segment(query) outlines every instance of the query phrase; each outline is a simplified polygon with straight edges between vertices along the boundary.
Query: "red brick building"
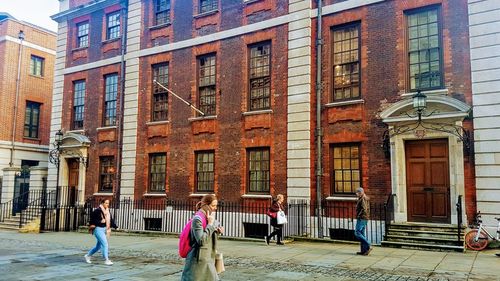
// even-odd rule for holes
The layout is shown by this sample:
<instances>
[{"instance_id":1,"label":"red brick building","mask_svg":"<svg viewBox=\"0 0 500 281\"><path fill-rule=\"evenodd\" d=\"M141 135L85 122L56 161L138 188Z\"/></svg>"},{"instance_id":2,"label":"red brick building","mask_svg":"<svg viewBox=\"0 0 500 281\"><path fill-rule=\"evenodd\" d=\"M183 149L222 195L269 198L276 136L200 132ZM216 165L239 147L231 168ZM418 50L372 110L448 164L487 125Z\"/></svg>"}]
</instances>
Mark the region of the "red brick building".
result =
<instances>
[{"instance_id":1,"label":"red brick building","mask_svg":"<svg viewBox=\"0 0 500 281\"><path fill-rule=\"evenodd\" d=\"M82 201L89 196L117 196L139 200L163 198L184 200L212 192L225 201L238 202L265 201L281 192L291 201L301 199L317 201L316 182L319 177L322 204L355 200L355 188L363 186L374 202L386 202L392 193L396 202L395 221L456 223L455 202L463 194L469 217L474 211L474 173L469 150L463 148L462 141L468 142L461 126L470 129L469 113L471 102L471 88L466 1L434 0L410 1L379 0L361 1L322 1L321 41L317 40L318 10L315 1L215 0L171 1L167 0L91 1L63 0L61 12L52 17L59 22L58 73L55 83L54 100L62 99L62 104L54 106L53 133L60 128L65 132L60 182L75 187ZM321 42L321 138L317 138L316 113L317 42ZM418 90L427 95L427 106L418 118L411 99ZM321 140L320 170L317 161L316 140ZM203 112L199 114L170 92L174 93ZM83 158L88 159L88 166L81 165Z\"/></svg>"},{"instance_id":2,"label":"red brick building","mask_svg":"<svg viewBox=\"0 0 500 281\"><path fill-rule=\"evenodd\" d=\"M0 175L0 193L1 203L6 202L28 190L31 184L31 189L41 188L42 177L47 177L47 161L52 105L52 92L54 68L56 34L50 31L32 24L18 20L6 13L0 13L0 121ZM21 171L22 166L25 170Z\"/></svg>"}]
</instances>

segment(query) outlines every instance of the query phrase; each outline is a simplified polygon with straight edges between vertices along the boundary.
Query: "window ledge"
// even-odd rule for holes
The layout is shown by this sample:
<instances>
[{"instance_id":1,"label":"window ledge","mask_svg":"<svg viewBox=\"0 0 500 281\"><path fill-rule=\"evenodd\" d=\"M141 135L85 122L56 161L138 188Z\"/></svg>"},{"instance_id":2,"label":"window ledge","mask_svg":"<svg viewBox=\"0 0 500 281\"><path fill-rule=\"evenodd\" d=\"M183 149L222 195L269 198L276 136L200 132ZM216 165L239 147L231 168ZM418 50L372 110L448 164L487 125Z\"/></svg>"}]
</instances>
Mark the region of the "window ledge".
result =
<instances>
[{"instance_id":1,"label":"window ledge","mask_svg":"<svg viewBox=\"0 0 500 281\"><path fill-rule=\"evenodd\" d=\"M325 199L328 201L357 201L358 198L353 196L330 196Z\"/></svg>"},{"instance_id":2,"label":"window ledge","mask_svg":"<svg viewBox=\"0 0 500 281\"><path fill-rule=\"evenodd\" d=\"M67 133L71 133L82 134L85 132L83 129L80 129L76 130L71 130L67 131Z\"/></svg>"},{"instance_id":3,"label":"window ledge","mask_svg":"<svg viewBox=\"0 0 500 281\"><path fill-rule=\"evenodd\" d=\"M87 50L88 48L88 46L84 46L86 47L81 47L75 48L71 50L72 52L76 52L84 50Z\"/></svg>"},{"instance_id":4,"label":"window ledge","mask_svg":"<svg viewBox=\"0 0 500 281\"><path fill-rule=\"evenodd\" d=\"M25 136L22 138L25 139L33 141L40 141L40 138L27 137Z\"/></svg>"},{"instance_id":5,"label":"window ledge","mask_svg":"<svg viewBox=\"0 0 500 281\"><path fill-rule=\"evenodd\" d=\"M171 22L169 22L161 24L148 27L149 30L153 30L160 29L165 27L169 27L171 24Z\"/></svg>"},{"instance_id":6,"label":"window ledge","mask_svg":"<svg viewBox=\"0 0 500 281\"><path fill-rule=\"evenodd\" d=\"M207 116L195 117L189 118L188 121L191 122L206 120L212 120L217 119L217 115L210 115L212 116Z\"/></svg>"},{"instance_id":7,"label":"window ledge","mask_svg":"<svg viewBox=\"0 0 500 281\"><path fill-rule=\"evenodd\" d=\"M121 40L121 36L116 38L111 39L107 39L103 41L102 42L103 45L106 44L117 41Z\"/></svg>"},{"instance_id":8,"label":"window ledge","mask_svg":"<svg viewBox=\"0 0 500 281\"><path fill-rule=\"evenodd\" d=\"M272 196L271 195L261 194L245 194L241 196L243 197L241 198L246 198L263 199L272 199Z\"/></svg>"},{"instance_id":9,"label":"window ledge","mask_svg":"<svg viewBox=\"0 0 500 281\"><path fill-rule=\"evenodd\" d=\"M243 3L246 4L250 4L262 1L263 0L244 0Z\"/></svg>"},{"instance_id":10,"label":"window ledge","mask_svg":"<svg viewBox=\"0 0 500 281\"><path fill-rule=\"evenodd\" d=\"M261 110L251 111L243 112L242 115L247 116L251 115L266 114L272 114L273 112L273 110L271 109L267 109L265 110Z\"/></svg>"},{"instance_id":11,"label":"window ledge","mask_svg":"<svg viewBox=\"0 0 500 281\"><path fill-rule=\"evenodd\" d=\"M209 11L192 16L195 18L195 19L204 17L209 16L214 14L219 13L219 9L214 9L216 10Z\"/></svg>"},{"instance_id":12,"label":"window ledge","mask_svg":"<svg viewBox=\"0 0 500 281\"><path fill-rule=\"evenodd\" d=\"M146 193L142 195L145 197L167 197L167 194L165 193Z\"/></svg>"},{"instance_id":13,"label":"window ledge","mask_svg":"<svg viewBox=\"0 0 500 281\"><path fill-rule=\"evenodd\" d=\"M168 124L171 122L167 120L163 121L156 121L146 122L146 125L148 126L157 125Z\"/></svg>"},{"instance_id":14,"label":"window ledge","mask_svg":"<svg viewBox=\"0 0 500 281\"><path fill-rule=\"evenodd\" d=\"M118 127L116 126L109 126L105 127L100 127L96 128L97 131L106 130L116 129Z\"/></svg>"},{"instance_id":15,"label":"window ledge","mask_svg":"<svg viewBox=\"0 0 500 281\"><path fill-rule=\"evenodd\" d=\"M360 104L364 104L366 102L362 99L359 99L355 100L351 100L336 102L329 103L324 105L324 107L328 108L333 107L338 107L348 105Z\"/></svg>"},{"instance_id":16,"label":"window ledge","mask_svg":"<svg viewBox=\"0 0 500 281\"><path fill-rule=\"evenodd\" d=\"M193 193L188 196L190 197L202 197L209 194L214 194L212 193Z\"/></svg>"},{"instance_id":17,"label":"window ledge","mask_svg":"<svg viewBox=\"0 0 500 281\"><path fill-rule=\"evenodd\" d=\"M447 90L449 89L446 88L442 89L438 89L421 91L421 93L425 94L426 95L447 95L449 91ZM409 93L405 93L401 94L402 97L406 97L413 96L418 93L416 92L407 92Z\"/></svg>"},{"instance_id":18,"label":"window ledge","mask_svg":"<svg viewBox=\"0 0 500 281\"><path fill-rule=\"evenodd\" d=\"M40 75L29 74L30 77L41 79L44 79L44 76Z\"/></svg>"},{"instance_id":19,"label":"window ledge","mask_svg":"<svg viewBox=\"0 0 500 281\"><path fill-rule=\"evenodd\" d=\"M115 194L111 192L97 192L92 195L94 196L112 196Z\"/></svg>"}]
</instances>

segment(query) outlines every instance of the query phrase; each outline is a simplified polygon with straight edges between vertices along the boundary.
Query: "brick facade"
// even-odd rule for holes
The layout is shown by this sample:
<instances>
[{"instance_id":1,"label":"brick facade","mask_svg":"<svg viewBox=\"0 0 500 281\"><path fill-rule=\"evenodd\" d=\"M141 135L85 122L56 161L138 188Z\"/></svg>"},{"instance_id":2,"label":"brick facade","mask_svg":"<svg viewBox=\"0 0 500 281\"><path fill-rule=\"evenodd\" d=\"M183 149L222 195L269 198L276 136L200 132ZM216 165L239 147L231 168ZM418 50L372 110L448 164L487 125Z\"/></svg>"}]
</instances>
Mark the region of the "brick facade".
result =
<instances>
[{"instance_id":1,"label":"brick facade","mask_svg":"<svg viewBox=\"0 0 500 281\"><path fill-rule=\"evenodd\" d=\"M295 108L305 114L310 133L304 150L311 156L304 158L310 170L310 199L315 198L315 126L316 106L315 102L316 52L315 45L316 17L310 18L307 1L219 1L217 10L199 15L198 1L171 1L169 22L158 26L154 19L154 0L138 0L130 2L127 28L137 28L127 34L127 48L125 82L125 130L137 132L135 136L127 135L124 140L124 172L135 175L119 183L131 188L134 199L149 198L149 154L154 153L167 153L165 196L172 199L183 199L199 195L195 188L195 151L215 151L215 192L220 199L232 201L268 200L270 196L248 197L248 169L247 148L270 147L270 195L288 192L291 169L287 169L292 158L289 137L295 133L287 130ZM402 1L370 1L371 5L359 5L349 1L332 1L324 2L326 13L323 19L322 92L323 160L322 198L332 197L331 148L336 145L350 143L361 144L361 184L375 202L384 202L392 191L391 163L381 147L387 125L381 121L380 114L384 109L402 99L409 89L405 12L434 5L439 5L444 83L448 96L471 105L470 60L467 50L468 36L466 1L436 0ZM118 140L120 127L96 130L101 126L103 94L103 75L110 71L119 72L120 39L102 43L105 26L105 14L120 7L110 1L110 6L71 18L64 18L68 24L66 66L69 70L64 79L64 104L71 106L73 80L87 79L85 133L91 141L90 162L86 175L86 195L97 192L99 179L98 156L110 155L119 156ZM152 121L152 64L168 63L168 84L170 89L194 105L198 105L198 56L214 53L216 58L215 117L201 118L184 103L169 94L167 120L158 122ZM332 100L332 28L355 22L360 24L360 100L347 104L335 104ZM271 110L249 113L248 100L248 45L266 41L271 43ZM292 79L289 57L294 45L301 43L311 49L309 82ZM475 211L475 191L473 161L464 156L464 184L468 216ZM90 21L89 48L75 49L76 22ZM310 110L294 106L290 101L291 88L309 92ZM312 29L289 32L300 17L311 23ZM63 111L62 123L65 130L70 127L71 112ZM303 40L302 35L311 31L311 42L295 42L291 35ZM78 10L77 6L92 2L70 0L69 7ZM465 120L464 127L472 129L471 121ZM105 67L100 64L106 59L110 60ZM288 13L289 6L294 5L292 14ZM302 64L302 58L291 63Z\"/></svg>"},{"instance_id":2,"label":"brick facade","mask_svg":"<svg viewBox=\"0 0 500 281\"><path fill-rule=\"evenodd\" d=\"M1 79L0 84L0 120L0 141L4 143L10 143L12 139L12 131L14 124L14 118L16 118L16 127L14 141L18 147L33 146L39 149L46 148L49 142L49 128L51 120L51 110L52 106L51 91L53 86L55 35L51 32L27 23L21 22L10 17L0 21L0 75ZM24 135L25 112L28 101L40 103L40 116L38 132L38 138L29 138ZM30 75L30 68L31 56L36 56L44 59L43 76ZM14 116L17 85L19 54L20 47L18 38L18 34L21 29L25 36L23 43L21 59L17 115ZM0 157L0 169L9 163L9 153L2 150ZM13 165L20 165L22 156L14 156Z\"/></svg>"}]
</instances>

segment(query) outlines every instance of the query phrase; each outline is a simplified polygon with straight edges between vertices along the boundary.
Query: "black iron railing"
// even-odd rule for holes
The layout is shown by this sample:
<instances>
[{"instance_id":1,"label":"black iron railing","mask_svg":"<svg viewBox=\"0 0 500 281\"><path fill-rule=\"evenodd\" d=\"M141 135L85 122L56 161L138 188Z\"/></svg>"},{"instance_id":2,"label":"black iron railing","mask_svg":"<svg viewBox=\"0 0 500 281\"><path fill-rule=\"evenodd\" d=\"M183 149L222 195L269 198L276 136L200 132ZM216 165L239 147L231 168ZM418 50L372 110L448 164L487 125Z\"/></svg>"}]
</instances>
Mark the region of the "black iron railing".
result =
<instances>
[{"instance_id":1,"label":"black iron railing","mask_svg":"<svg viewBox=\"0 0 500 281\"><path fill-rule=\"evenodd\" d=\"M29 202L34 199L42 196L44 190L30 190L32 191L27 191L20 194L11 200L0 204L0 222L4 222L5 220L13 217L17 217L17 215L29 207Z\"/></svg>"},{"instance_id":2,"label":"black iron railing","mask_svg":"<svg viewBox=\"0 0 500 281\"><path fill-rule=\"evenodd\" d=\"M388 231L391 224L394 219L394 203L395 195L391 193L388 197L387 201L384 204L385 224L384 238L387 237Z\"/></svg>"},{"instance_id":3,"label":"black iron railing","mask_svg":"<svg viewBox=\"0 0 500 281\"><path fill-rule=\"evenodd\" d=\"M459 195L457 201L456 205L457 213L457 245L463 245L464 238L463 240L462 238L462 234L463 236L462 229L463 222L462 218L463 216L462 199L462 195Z\"/></svg>"},{"instance_id":4,"label":"black iron railing","mask_svg":"<svg viewBox=\"0 0 500 281\"><path fill-rule=\"evenodd\" d=\"M135 231L155 231L169 233L180 233L187 222L195 212L195 202L185 201L173 201L163 198L159 199L139 200L126 199L112 200L110 209L119 227L124 230ZM286 204L285 210L287 214L288 222L282 230L285 237L299 237L321 238L341 240L355 240L354 234L356 219L356 209L355 202L326 201L322 205L323 213L321 217L323 233L319 233L318 218L315 213L318 207L308 202L295 202ZM225 229L224 236L234 237L262 238L272 230L269 224L270 219L266 214L271 201L239 202L228 202L220 201L216 214L216 218ZM379 244L385 232L386 210L384 203L371 203L370 210L371 215L367 228L367 236L372 243ZM91 211L99 205L96 200L88 200L82 208L83 225L87 225Z\"/></svg>"}]
</instances>

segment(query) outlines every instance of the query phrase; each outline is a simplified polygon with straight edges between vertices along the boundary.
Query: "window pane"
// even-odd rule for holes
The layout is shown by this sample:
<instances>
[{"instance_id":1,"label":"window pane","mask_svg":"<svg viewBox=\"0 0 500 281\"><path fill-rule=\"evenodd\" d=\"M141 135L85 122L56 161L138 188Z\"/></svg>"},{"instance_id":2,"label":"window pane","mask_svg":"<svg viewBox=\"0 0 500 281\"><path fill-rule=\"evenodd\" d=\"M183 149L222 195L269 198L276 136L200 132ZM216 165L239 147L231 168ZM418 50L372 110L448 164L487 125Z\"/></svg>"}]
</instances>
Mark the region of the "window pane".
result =
<instances>
[{"instance_id":1,"label":"window pane","mask_svg":"<svg viewBox=\"0 0 500 281\"><path fill-rule=\"evenodd\" d=\"M332 173L332 193L345 193L352 194L355 192L355 188L360 186L360 160L359 145L345 145L333 147L333 165L331 175Z\"/></svg>"},{"instance_id":2,"label":"window pane","mask_svg":"<svg viewBox=\"0 0 500 281\"><path fill-rule=\"evenodd\" d=\"M38 138L39 119L40 109L41 104L39 103L27 101L25 111L24 132L24 136L30 138Z\"/></svg>"},{"instance_id":3,"label":"window pane","mask_svg":"<svg viewBox=\"0 0 500 281\"><path fill-rule=\"evenodd\" d=\"M152 81L153 94L152 101L152 121L161 121L168 120L168 92L162 87ZM155 80L163 86L168 87L169 86L168 81L169 71L168 64L161 64L157 65L153 65L153 80Z\"/></svg>"},{"instance_id":4,"label":"window pane","mask_svg":"<svg viewBox=\"0 0 500 281\"><path fill-rule=\"evenodd\" d=\"M438 14L438 9L423 11L413 14L407 16L408 24L409 67L409 74L411 90L423 90L431 88L437 88L442 87L441 76L441 53L439 33Z\"/></svg>"},{"instance_id":5,"label":"window pane","mask_svg":"<svg viewBox=\"0 0 500 281\"><path fill-rule=\"evenodd\" d=\"M270 43L265 43L250 47L249 50L250 55L249 64L250 106L250 110L257 110L268 109L270 106L270 95L271 81L270 77L271 47Z\"/></svg>"},{"instance_id":6,"label":"window pane","mask_svg":"<svg viewBox=\"0 0 500 281\"><path fill-rule=\"evenodd\" d=\"M160 192L165 191L166 181L166 154L162 153L156 154L149 154L149 163L150 167L149 176L149 192Z\"/></svg>"},{"instance_id":7,"label":"window pane","mask_svg":"<svg viewBox=\"0 0 500 281\"><path fill-rule=\"evenodd\" d=\"M77 47L81 48L82 47L87 47L88 45L88 40L89 24L88 22L84 22L77 25Z\"/></svg>"},{"instance_id":8,"label":"window pane","mask_svg":"<svg viewBox=\"0 0 500 281\"><path fill-rule=\"evenodd\" d=\"M113 190L113 185L115 174L114 157L112 156L105 156L99 158L100 168L99 166L100 172L100 186L99 190L108 192Z\"/></svg>"},{"instance_id":9,"label":"window pane","mask_svg":"<svg viewBox=\"0 0 500 281\"><path fill-rule=\"evenodd\" d=\"M269 149L267 148L260 148L258 149L253 149L248 151L249 171L248 170L249 180L249 192L269 193L270 170Z\"/></svg>"},{"instance_id":10,"label":"window pane","mask_svg":"<svg viewBox=\"0 0 500 281\"><path fill-rule=\"evenodd\" d=\"M120 35L120 12L118 12L108 15L107 20L107 39L114 39L119 37Z\"/></svg>"},{"instance_id":11,"label":"window pane","mask_svg":"<svg viewBox=\"0 0 500 281\"><path fill-rule=\"evenodd\" d=\"M116 102L118 87L118 74L112 74L105 76L105 104L104 113L105 111L104 120L104 126L114 126L116 123Z\"/></svg>"},{"instance_id":12,"label":"window pane","mask_svg":"<svg viewBox=\"0 0 500 281\"><path fill-rule=\"evenodd\" d=\"M196 152L196 166L197 168L196 173L197 191L204 192L208 191L213 192L214 190L214 154L213 150L208 152Z\"/></svg>"},{"instance_id":13,"label":"window pane","mask_svg":"<svg viewBox=\"0 0 500 281\"><path fill-rule=\"evenodd\" d=\"M331 100L336 101L350 99L354 97L359 98L360 94L359 89L359 47L360 43L359 32L359 25L341 28L333 31L333 36L334 40L333 45L333 56L334 60L333 71L334 78L333 76L334 85Z\"/></svg>"},{"instance_id":14,"label":"window pane","mask_svg":"<svg viewBox=\"0 0 500 281\"><path fill-rule=\"evenodd\" d=\"M200 13L203 13L212 11L217 9L218 1L219 0L200 0Z\"/></svg>"},{"instance_id":15,"label":"window pane","mask_svg":"<svg viewBox=\"0 0 500 281\"><path fill-rule=\"evenodd\" d=\"M86 86L86 82L83 80L79 81L75 81L73 86L74 90L73 89L74 94L73 101L73 124L72 128L76 130L78 129L82 129L84 124L84 107Z\"/></svg>"},{"instance_id":16,"label":"window pane","mask_svg":"<svg viewBox=\"0 0 500 281\"><path fill-rule=\"evenodd\" d=\"M216 69L215 67L216 59L215 55L210 55L208 56L201 57L198 59L199 69L199 86L198 90L199 94L199 100L198 105L200 110L207 116L216 115Z\"/></svg>"}]
</instances>

